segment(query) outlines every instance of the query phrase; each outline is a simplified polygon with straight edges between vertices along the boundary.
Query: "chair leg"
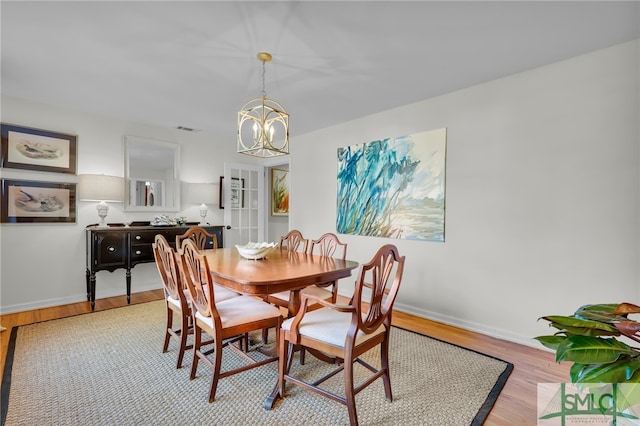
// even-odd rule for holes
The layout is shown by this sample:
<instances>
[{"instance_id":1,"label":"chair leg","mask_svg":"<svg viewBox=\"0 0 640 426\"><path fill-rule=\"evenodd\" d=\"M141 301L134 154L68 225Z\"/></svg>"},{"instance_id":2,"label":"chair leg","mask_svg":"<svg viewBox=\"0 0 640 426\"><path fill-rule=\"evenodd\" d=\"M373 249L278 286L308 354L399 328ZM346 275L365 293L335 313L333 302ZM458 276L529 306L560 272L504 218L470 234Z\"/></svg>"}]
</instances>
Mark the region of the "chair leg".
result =
<instances>
[{"instance_id":1,"label":"chair leg","mask_svg":"<svg viewBox=\"0 0 640 426\"><path fill-rule=\"evenodd\" d=\"M390 379L389 362L389 340L387 337L382 343L380 348L381 360L381 367L384 372L383 377L382 375L384 386L386 399L390 402L393 400Z\"/></svg>"},{"instance_id":2,"label":"chair leg","mask_svg":"<svg viewBox=\"0 0 640 426\"><path fill-rule=\"evenodd\" d=\"M189 334L189 329L188 320L189 316L183 314L181 320L181 327L180 344L178 357L177 362L177 368L180 369L182 365L183 358L186 350L188 334Z\"/></svg>"},{"instance_id":3,"label":"chair leg","mask_svg":"<svg viewBox=\"0 0 640 426\"><path fill-rule=\"evenodd\" d=\"M209 396L209 401L210 403L214 401L221 368L222 356L222 344L219 339L215 339L214 362L212 368L212 379Z\"/></svg>"},{"instance_id":4,"label":"chair leg","mask_svg":"<svg viewBox=\"0 0 640 426\"><path fill-rule=\"evenodd\" d=\"M190 375L190 380L195 379L196 375L197 368L199 360L199 354L201 346L201 330L194 321L193 329L194 331L194 342L192 351L193 351L192 363Z\"/></svg>"},{"instance_id":5,"label":"chair leg","mask_svg":"<svg viewBox=\"0 0 640 426\"><path fill-rule=\"evenodd\" d=\"M173 319L173 312L169 307L167 304L166 309L166 326L164 343L162 353L166 353L168 349L170 339L170 335L169 331L172 327Z\"/></svg>"},{"instance_id":6,"label":"chair leg","mask_svg":"<svg viewBox=\"0 0 640 426\"><path fill-rule=\"evenodd\" d=\"M278 341L278 382L279 394L282 399L285 395L285 374L287 374L289 369L288 362L288 352L289 344L281 335Z\"/></svg>"},{"instance_id":7,"label":"chair leg","mask_svg":"<svg viewBox=\"0 0 640 426\"><path fill-rule=\"evenodd\" d=\"M353 372L354 364L351 360L351 357L345 357L346 361L344 367L344 371L345 393L350 423L351 426L357 426L358 424L355 401L354 385L353 378Z\"/></svg>"},{"instance_id":8,"label":"chair leg","mask_svg":"<svg viewBox=\"0 0 640 426\"><path fill-rule=\"evenodd\" d=\"M264 328L263 330L262 328L262 336L263 344L266 344L268 341L268 334L269 330L268 328Z\"/></svg>"}]
</instances>

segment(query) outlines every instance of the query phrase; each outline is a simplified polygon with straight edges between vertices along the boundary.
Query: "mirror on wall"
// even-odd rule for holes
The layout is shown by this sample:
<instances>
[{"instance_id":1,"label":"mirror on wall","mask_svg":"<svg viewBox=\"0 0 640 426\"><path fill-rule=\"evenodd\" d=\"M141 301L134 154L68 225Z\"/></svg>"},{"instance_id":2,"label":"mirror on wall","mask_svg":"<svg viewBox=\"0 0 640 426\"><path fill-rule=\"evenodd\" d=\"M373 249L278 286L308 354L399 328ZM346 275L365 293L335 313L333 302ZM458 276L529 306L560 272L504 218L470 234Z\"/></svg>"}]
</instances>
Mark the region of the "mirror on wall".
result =
<instances>
[{"instance_id":1,"label":"mirror on wall","mask_svg":"<svg viewBox=\"0 0 640 426\"><path fill-rule=\"evenodd\" d=\"M126 194L125 211L141 211L174 212L180 210L180 192L179 169L180 145L173 143L153 140L132 136L125 136L125 162Z\"/></svg>"}]
</instances>

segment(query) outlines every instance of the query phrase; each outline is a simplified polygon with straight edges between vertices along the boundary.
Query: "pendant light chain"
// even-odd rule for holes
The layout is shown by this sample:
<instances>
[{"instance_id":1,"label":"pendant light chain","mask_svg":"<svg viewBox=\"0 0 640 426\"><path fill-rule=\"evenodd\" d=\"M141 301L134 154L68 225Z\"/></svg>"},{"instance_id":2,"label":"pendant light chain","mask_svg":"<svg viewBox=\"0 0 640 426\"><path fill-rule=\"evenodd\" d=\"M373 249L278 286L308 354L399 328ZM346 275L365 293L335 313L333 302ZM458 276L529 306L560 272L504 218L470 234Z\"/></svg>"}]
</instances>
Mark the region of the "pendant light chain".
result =
<instances>
[{"instance_id":1,"label":"pendant light chain","mask_svg":"<svg viewBox=\"0 0 640 426\"><path fill-rule=\"evenodd\" d=\"M262 61L262 97L265 98L266 98L265 79L266 62L264 61Z\"/></svg>"}]
</instances>

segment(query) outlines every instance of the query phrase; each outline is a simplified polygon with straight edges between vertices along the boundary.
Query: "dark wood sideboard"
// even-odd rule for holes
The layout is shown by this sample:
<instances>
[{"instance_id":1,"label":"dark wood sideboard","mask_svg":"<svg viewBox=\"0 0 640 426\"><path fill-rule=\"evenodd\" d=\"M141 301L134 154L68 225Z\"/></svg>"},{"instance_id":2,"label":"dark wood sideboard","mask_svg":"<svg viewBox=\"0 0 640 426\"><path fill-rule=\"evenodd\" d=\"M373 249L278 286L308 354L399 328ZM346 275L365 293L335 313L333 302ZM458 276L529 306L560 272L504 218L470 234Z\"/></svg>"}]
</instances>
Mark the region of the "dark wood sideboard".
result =
<instances>
[{"instance_id":1,"label":"dark wood sideboard","mask_svg":"<svg viewBox=\"0 0 640 426\"><path fill-rule=\"evenodd\" d=\"M143 225L98 227L92 224L86 228L86 283L87 299L91 304L91 309L94 310L95 304L96 272L104 270L112 272L118 269L126 269L126 284L127 302L130 303L131 287L131 270L136 264L155 262L152 246L156 234L162 234L175 249L175 237L186 232L192 225L188 224L184 226L155 226ZM223 247L223 226L204 226L209 233L216 235L217 247ZM207 244L212 246L212 241L208 241Z\"/></svg>"}]
</instances>

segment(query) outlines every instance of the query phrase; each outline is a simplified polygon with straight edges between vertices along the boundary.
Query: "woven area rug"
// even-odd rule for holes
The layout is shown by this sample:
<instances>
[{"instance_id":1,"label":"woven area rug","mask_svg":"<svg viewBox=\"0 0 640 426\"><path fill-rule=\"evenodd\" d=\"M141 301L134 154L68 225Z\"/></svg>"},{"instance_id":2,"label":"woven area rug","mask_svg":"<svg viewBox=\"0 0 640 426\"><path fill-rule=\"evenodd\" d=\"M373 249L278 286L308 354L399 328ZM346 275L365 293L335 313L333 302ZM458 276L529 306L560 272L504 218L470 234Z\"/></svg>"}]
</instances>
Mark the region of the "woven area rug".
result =
<instances>
[{"instance_id":1,"label":"woven area rug","mask_svg":"<svg viewBox=\"0 0 640 426\"><path fill-rule=\"evenodd\" d=\"M196 379L189 381L191 353L187 352L183 369L176 369L177 343L173 339L167 354L161 352L165 319L164 301L156 301L13 328L2 385L2 423L8 425L44 424L67 425L169 425L192 424L239 425L344 425L349 423L345 406L291 384L287 385L287 397L277 402L273 410L265 410L262 405L277 381L277 364L273 363L223 379L219 383L215 402L207 403L211 371L200 362ZM400 424L407 425L459 425L482 424L492 407L513 367L507 362L395 327L392 331L391 360L391 378L394 400L390 403L385 400L382 381L378 380L356 396L360 425ZM305 365L301 367L296 356L292 369L300 374L316 374L328 366L307 354ZM223 356L223 368L243 359L228 349ZM339 390L343 382L339 374L329 386ZM258 334L253 340L260 341Z\"/></svg>"}]
</instances>

